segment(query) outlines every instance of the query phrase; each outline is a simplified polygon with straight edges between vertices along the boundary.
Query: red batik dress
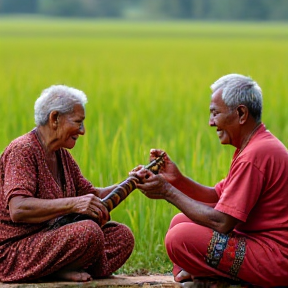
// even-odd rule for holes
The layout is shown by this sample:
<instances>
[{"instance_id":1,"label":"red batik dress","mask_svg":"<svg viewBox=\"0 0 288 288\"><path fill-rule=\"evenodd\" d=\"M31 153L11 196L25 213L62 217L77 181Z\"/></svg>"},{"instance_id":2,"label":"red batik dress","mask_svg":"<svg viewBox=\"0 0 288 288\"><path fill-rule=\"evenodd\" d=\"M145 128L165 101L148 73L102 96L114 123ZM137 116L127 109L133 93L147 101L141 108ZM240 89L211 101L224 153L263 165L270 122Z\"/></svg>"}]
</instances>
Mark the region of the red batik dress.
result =
<instances>
[{"instance_id":1,"label":"red batik dress","mask_svg":"<svg viewBox=\"0 0 288 288\"><path fill-rule=\"evenodd\" d=\"M0 161L1 182L0 189L0 282L10 282L31 281L50 274L77 260L82 262L83 267L95 278L109 275L123 265L130 255L134 245L134 238L129 228L124 225L112 221L101 227L90 219L66 225L56 229L51 229L47 222L35 224L21 223L15 223L11 220L9 212L9 200L13 197L19 195L44 199L56 199L66 197L73 197L91 193L97 193L92 184L83 177L78 166L65 148L57 151L62 164L65 180L65 185L64 189L57 184L47 166L44 156L44 151L35 134L35 130L34 130L12 141L2 154Z\"/></svg>"}]
</instances>

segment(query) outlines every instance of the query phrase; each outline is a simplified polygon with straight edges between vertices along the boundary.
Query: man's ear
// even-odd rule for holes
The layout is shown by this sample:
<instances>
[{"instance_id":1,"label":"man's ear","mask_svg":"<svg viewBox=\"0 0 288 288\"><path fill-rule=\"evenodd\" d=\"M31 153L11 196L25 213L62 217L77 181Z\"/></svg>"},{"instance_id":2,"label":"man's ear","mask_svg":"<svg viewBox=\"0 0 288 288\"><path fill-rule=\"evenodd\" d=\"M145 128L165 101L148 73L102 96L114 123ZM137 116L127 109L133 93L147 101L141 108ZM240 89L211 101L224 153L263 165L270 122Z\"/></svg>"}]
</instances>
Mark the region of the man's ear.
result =
<instances>
[{"instance_id":1,"label":"man's ear","mask_svg":"<svg viewBox=\"0 0 288 288\"><path fill-rule=\"evenodd\" d=\"M240 124L244 124L247 121L249 114L248 108L244 105L239 105L237 108L237 113L239 118L239 122Z\"/></svg>"},{"instance_id":2,"label":"man's ear","mask_svg":"<svg viewBox=\"0 0 288 288\"><path fill-rule=\"evenodd\" d=\"M49 123L53 129L57 129L58 125L59 116L59 112L57 111L52 111L51 113L50 111L49 118Z\"/></svg>"}]
</instances>

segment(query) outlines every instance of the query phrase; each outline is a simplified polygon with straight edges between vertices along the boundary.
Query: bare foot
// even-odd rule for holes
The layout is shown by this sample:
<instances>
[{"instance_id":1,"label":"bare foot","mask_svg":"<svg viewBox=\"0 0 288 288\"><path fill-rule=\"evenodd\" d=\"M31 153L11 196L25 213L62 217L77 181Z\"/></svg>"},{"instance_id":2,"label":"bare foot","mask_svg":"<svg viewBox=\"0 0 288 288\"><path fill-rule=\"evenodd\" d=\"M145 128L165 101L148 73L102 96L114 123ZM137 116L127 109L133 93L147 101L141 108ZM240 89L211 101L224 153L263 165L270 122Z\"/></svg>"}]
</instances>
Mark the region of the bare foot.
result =
<instances>
[{"instance_id":1,"label":"bare foot","mask_svg":"<svg viewBox=\"0 0 288 288\"><path fill-rule=\"evenodd\" d=\"M175 281L178 282L193 281L192 278L191 274L185 271L186 270L181 270L174 278Z\"/></svg>"},{"instance_id":2,"label":"bare foot","mask_svg":"<svg viewBox=\"0 0 288 288\"><path fill-rule=\"evenodd\" d=\"M91 275L84 271L69 271L61 270L63 271L59 271L53 274L54 277L61 280L71 281L78 282L85 282L90 281L94 278L91 277Z\"/></svg>"}]
</instances>

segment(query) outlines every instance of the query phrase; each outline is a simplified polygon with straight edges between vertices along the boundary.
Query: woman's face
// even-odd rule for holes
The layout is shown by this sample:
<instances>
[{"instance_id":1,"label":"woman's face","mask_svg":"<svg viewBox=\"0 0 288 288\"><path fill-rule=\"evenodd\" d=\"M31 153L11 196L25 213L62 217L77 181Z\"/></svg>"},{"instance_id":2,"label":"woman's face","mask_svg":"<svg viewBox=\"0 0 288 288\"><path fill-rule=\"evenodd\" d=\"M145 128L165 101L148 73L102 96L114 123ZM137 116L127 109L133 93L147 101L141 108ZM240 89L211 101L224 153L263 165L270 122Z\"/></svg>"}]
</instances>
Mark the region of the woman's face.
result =
<instances>
[{"instance_id":1,"label":"woman's face","mask_svg":"<svg viewBox=\"0 0 288 288\"><path fill-rule=\"evenodd\" d=\"M63 114L59 116L58 121L58 127L57 131L58 145L63 148L72 149L75 145L79 135L83 135L85 134L85 130L83 122L85 118L85 111L82 105L80 104L76 104L72 112L68 114Z\"/></svg>"}]
</instances>

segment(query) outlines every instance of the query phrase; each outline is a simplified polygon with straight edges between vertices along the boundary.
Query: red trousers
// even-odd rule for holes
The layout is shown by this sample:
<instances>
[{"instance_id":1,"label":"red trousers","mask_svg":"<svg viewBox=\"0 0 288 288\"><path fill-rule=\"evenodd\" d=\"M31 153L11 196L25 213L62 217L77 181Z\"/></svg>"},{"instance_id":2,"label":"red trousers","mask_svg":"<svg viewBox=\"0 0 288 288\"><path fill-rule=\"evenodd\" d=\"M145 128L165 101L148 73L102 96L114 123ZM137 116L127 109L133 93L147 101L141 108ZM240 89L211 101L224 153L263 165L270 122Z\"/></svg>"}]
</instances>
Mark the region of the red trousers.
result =
<instances>
[{"instance_id":1,"label":"red trousers","mask_svg":"<svg viewBox=\"0 0 288 288\"><path fill-rule=\"evenodd\" d=\"M175 216L172 220L165 239L166 250L173 264L173 273L175 277L182 269L188 272L194 277L221 277L230 278L235 280L240 279L252 284L266 287L283 286L288 284L288 265L287 259L283 259L281 252L276 250L272 251L260 243L242 234L233 232L228 235L221 234L206 227L198 225L193 222L182 213Z\"/></svg>"}]
</instances>

